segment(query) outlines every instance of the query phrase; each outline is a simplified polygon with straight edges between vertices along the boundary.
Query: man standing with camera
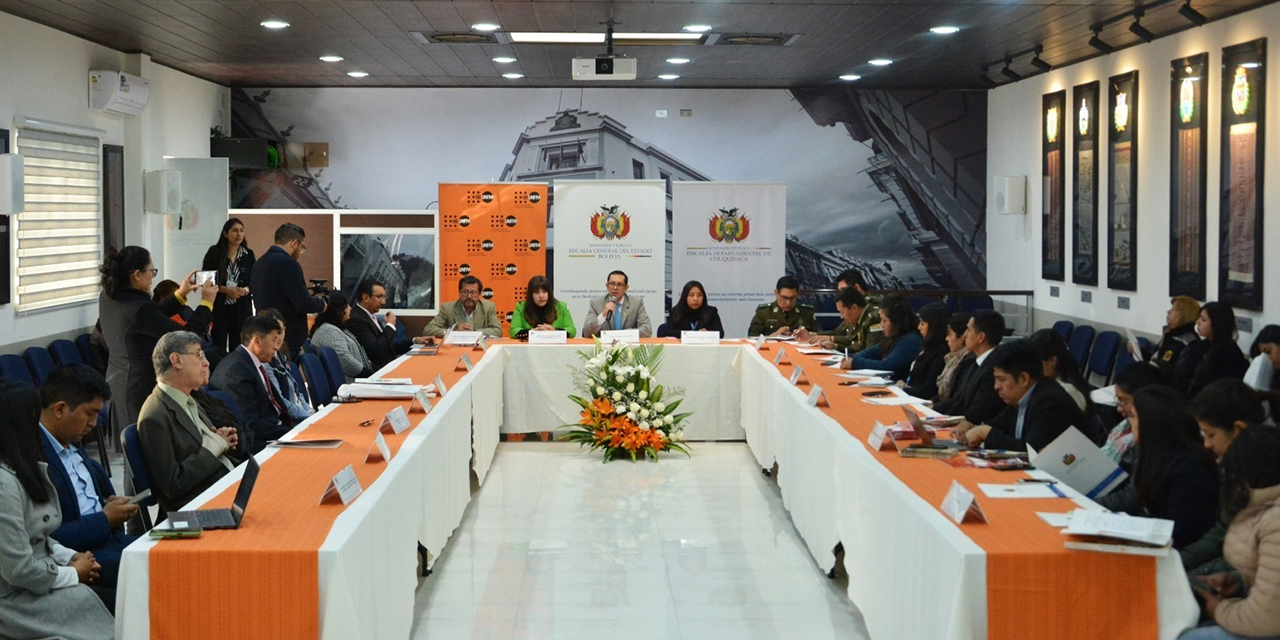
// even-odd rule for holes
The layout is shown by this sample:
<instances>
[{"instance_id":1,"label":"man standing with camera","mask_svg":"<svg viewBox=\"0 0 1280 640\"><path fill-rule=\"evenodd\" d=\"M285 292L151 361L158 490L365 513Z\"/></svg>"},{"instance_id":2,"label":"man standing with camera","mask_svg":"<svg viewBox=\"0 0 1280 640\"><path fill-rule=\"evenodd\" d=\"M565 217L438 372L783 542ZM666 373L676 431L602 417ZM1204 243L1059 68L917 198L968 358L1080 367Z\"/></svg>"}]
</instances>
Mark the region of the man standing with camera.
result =
<instances>
[{"instance_id":1,"label":"man standing with camera","mask_svg":"<svg viewBox=\"0 0 1280 640\"><path fill-rule=\"evenodd\" d=\"M276 309L284 317L286 348L290 359L299 355L308 334L307 313L321 313L327 306L323 298L314 297L308 288L299 260L306 251L304 230L296 224L286 222L276 230L273 244L257 262L252 273L250 287L254 293L256 309Z\"/></svg>"}]
</instances>

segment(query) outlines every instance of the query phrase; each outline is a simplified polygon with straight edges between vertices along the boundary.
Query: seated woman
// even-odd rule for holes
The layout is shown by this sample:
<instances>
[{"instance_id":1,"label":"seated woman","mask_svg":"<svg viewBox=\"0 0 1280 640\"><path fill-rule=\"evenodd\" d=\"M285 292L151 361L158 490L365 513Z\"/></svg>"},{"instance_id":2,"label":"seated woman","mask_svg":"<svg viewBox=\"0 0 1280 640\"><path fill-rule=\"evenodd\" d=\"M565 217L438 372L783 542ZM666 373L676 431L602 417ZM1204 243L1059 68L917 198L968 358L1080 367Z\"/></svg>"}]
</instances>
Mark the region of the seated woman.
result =
<instances>
[{"instance_id":1,"label":"seated woman","mask_svg":"<svg viewBox=\"0 0 1280 640\"><path fill-rule=\"evenodd\" d=\"M1203 447L1197 424L1179 393L1171 388L1157 385L1145 388L1134 396L1128 420L1139 450L1131 482L1134 488L1134 502L1122 510L1133 515L1167 519L1174 521L1173 544L1179 549L1198 540L1213 527L1218 517L1218 475L1212 454Z\"/></svg>"},{"instance_id":2,"label":"seated woman","mask_svg":"<svg viewBox=\"0 0 1280 640\"><path fill-rule=\"evenodd\" d=\"M4 407L7 418L4 428L0 428L0 559L0 638L30 638L57 637L72 640L111 640L114 636L114 620L101 600L87 585L97 580L101 568L90 553L76 553L49 537L61 524L62 516L55 489L47 474L47 463L41 460L39 419L41 408L39 393L34 386L10 380L0 380L0 407Z\"/></svg>"},{"instance_id":3,"label":"seated woman","mask_svg":"<svg viewBox=\"0 0 1280 640\"><path fill-rule=\"evenodd\" d=\"M906 299L899 295L891 295L884 298L880 311L880 325L882 332L882 341L878 344L863 350L850 358L846 358L841 364L842 369L874 369L890 371L893 379L897 380L906 379L912 363L920 352L923 340L916 328L917 322L915 315Z\"/></svg>"},{"instance_id":4,"label":"seated woman","mask_svg":"<svg viewBox=\"0 0 1280 640\"><path fill-rule=\"evenodd\" d=\"M314 346L331 348L336 352L347 383L353 382L356 377L369 376L373 371L372 364L363 347L352 333L344 328L352 310L347 297L341 291L332 291L326 297L327 307L317 317L311 331L311 341Z\"/></svg>"},{"instance_id":5,"label":"seated woman","mask_svg":"<svg viewBox=\"0 0 1280 640\"><path fill-rule=\"evenodd\" d=\"M1242 379L1248 368L1248 360L1235 341L1236 321L1234 312L1228 304L1221 302L1209 302L1202 307L1195 325L1197 334L1202 338L1183 349L1176 364L1176 374L1181 387L1189 398L1194 398L1198 392L1210 383L1221 378Z\"/></svg>"},{"instance_id":6,"label":"seated woman","mask_svg":"<svg viewBox=\"0 0 1280 640\"><path fill-rule=\"evenodd\" d=\"M1166 313L1166 320L1161 340L1150 355L1150 362L1166 370L1170 370L1178 360L1182 350L1188 345L1199 340L1195 330L1195 324L1200 312L1200 304L1188 296L1176 296L1171 299L1171 307ZM1126 347L1132 354L1133 348L1131 344L1126 343Z\"/></svg>"},{"instance_id":7,"label":"seated woman","mask_svg":"<svg viewBox=\"0 0 1280 640\"><path fill-rule=\"evenodd\" d=\"M725 334L716 307L706 304L706 291L699 281L689 281L683 288L679 300L672 308L665 324L657 337L681 337L681 331L716 331L722 339Z\"/></svg>"},{"instance_id":8,"label":"seated woman","mask_svg":"<svg viewBox=\"0 0 1280 640\"><path fill-rule=\"evenodd\" d=\"M1231 521L1224 544L1225 558L1239 573L1238 581L1231 573L1210 574L1199 578L1192 587L1203 600L1205 614L1212 624L1189 631L1179 637L1183 640L1217 640L1280 637L1280 582L1277 577L1280 566L1280 465L1275 464L1280 457L1280 429L1256 427L1244 430L1223 459L1223 500L1225 508L1236 513Z\"/></svg>"},{"instance_id":9,"label":"seated woman","mask_svg":"<svg viewBox=\"0 0 1280 640\"><path fill-rule=\"evenodd\" d=\"M1070 353L1066 344L1061 335L1051 329L1043 329L1033 333L1028 339L1041 353L1045 377L1057 381L1072 398L1087 418L1092 418L1094 410L1090 396L1090 389L1081 372L1078 364Z\"/></svg>"},{"instance_id":10,"label":"seated woman","mask_svg":"<svg viewBox=\"0 0 1280 640\"><path fill-rule=\"evenodd\" d=\"M1131 472L1137 457L1134 435L1129 420L1131 416L1133 397L1140 391L1148 387L1158 385L1168 386L1168 382L1159 369L1149 365L1129 367L1116 376L1115 381L1116 409L1121 418L1120 422L1109 431L1102 447L1103 452L1127 472Z\"/></svg>"},{"instance_id":11,"label":"seated woman","mask_svg":"<svg viewBox=\"0 0 1280 640\"><path fill-rule=\"evenodd\" d=\"M956 382L959 381L974 361L965 345L964 336L971 315L962 311L951 315L946 324L946 341L949 351L944 357L944 367L937 380L938 392L932 399L935 404L947 401L956 387Z\"/></svg>"},{"instance_id":12,"label":"seated woman","mask_svg":"<svg viewBox=\"0 0 1280 640\"><path fill-rule=\"evenodd\" d=\"M568 338L573 338L576 334L573 321L566 303L556 300L552 291L550 282L545 276L539 275L531 278L527 287L525 301L517 303L511 321L509 335L514 338L523 332L549 330L565 330Z\"/></svg>"},{"instance_id":13,"label":"seated woman","mask_svg":"<svg viewBox=\"0 0 1280 640\"><path fill-rule=\"evenodd\" d=\"M1259 331L1251 347L1249 355L1250 361L1250 366L1244 377L1245 382L1258 391L1274 391L1280 383L1280 376L1275 376L1275 371L1280 368L1280 325L1271 324L1264 327ZM1273 415L1278 407L1272 407Z\"/></svg>"},{"instance_id":14,"label":"seated woman","mask_svg":"<svg viewBox=\"0 0 1280 640\"><path fill-rule=\"evenodd\" d=\"M923 338L922 349L912 365L908 378L898 383L910 395L924 399L931 399L938 394L938 379L944 369L946 356L951 352L945 338L947 322L951 314L945 304L938 302L929 304L922 308L919 315L918 329Z\"/></svg>"}]
</instances>

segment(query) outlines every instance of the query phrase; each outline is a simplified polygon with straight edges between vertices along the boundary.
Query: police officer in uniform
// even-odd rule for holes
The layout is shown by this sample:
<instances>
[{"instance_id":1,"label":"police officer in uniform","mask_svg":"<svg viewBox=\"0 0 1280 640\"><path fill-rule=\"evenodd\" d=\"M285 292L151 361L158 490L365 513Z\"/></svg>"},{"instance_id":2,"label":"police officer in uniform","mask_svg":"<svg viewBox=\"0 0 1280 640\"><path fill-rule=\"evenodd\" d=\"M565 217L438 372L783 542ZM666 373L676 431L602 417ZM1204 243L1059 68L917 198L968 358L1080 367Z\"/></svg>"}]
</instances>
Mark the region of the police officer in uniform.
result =
<instances>
[{"instance_id":1,"label":"police officer in uniform","mask_svg":"<svg viewBox=\"0 0 1280 640\"><path fill-rule=\"evenodd\" d=\"M775 336L791 335L803 329L817 326L814 309L811 305L798 304L799 286L798 282L793 276L784 276L777 281L775 289L776 302L759 305L749 327L748 336L766 335Z\"/></svg>"},{"instance_id":2,"label":"police officer in uniform","mask_svg":"<svg viewBox=\"0 0 1280 640\"><path fill-rule=\"evenodd\" d=\"M824 348L846 350L852 353L873 346L881 341L882 335L879 324L880 297L867 294L865 280L860 272L855 269L848 269L840 274L836 279L837 295L837 310L841 315L842 321L834 330L813 332L806 331L799 333L797 337ZM842 300L844 293L850 288L860 295Z\"/></svg>"}]
</instances>

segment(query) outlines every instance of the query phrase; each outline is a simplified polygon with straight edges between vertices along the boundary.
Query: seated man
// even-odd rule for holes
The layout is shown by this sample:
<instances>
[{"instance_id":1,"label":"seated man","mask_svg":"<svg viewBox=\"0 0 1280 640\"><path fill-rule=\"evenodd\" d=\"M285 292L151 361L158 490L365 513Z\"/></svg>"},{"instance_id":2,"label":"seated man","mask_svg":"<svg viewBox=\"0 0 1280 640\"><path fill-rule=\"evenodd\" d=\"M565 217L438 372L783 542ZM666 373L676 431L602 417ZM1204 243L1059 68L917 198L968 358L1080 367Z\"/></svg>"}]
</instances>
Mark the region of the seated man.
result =
<instances>
[{"instance_id":1,"label":"seated man","mask_svg":"<svg viewBox=\"0 0 1280 640\"><path fill-rule=\"evenodd\" d=\"M988 424L973 425L963 422L956 430L962 432L970 447L982 444L984 448L1023 451L1029 446L1041 451L1070 427L1075 427L1092 440L1096 441L1096 435L1075 402L1058 383L1044 378L1043 365L1039 351L1028 340L1019 340L999 346L992 351L989 361L994 373L995 387L1000 398L1007 406Z\"/></svg>"},{"instance_id":2,"label":"seated man","mask_svg":"<svg viewBox=\"0 0 1280 640\"><path fill-rule=\"evenodd\" d=\"M949 415L962 415L970 424L981 424L991 420L1006 407L995 390L995 382L993 369L989 361L991 352L1003 339L1005 325L1002 315L992 310L978 310L970 319L963 337L965 345L974 356L974 364L966 368L964 378L953 382L953 390L950 398L934 407L937 411Z\"/></svg>"},{"instance_id":3,"label":"seated man","mask_svg":"<svg viewBox=\"0 0 1280 640\"><path fill-rule=\"evenodd\" d=\"M91 552L101 566L100 580L94 585L103 588L98 594L114 597L122 549L137 538L123 534L123 525L138 512L139 507L128 503L126 497L116 495L113 485L102 465L88 456L78 444L96 426L103 402L110 399L110 388L102 375L87 365L74 364L55 367L40 388L41 404L42 449L48 465L48 474L56 490L62 514L62 523L51 536L65 546L79 552ZM114 609L114 601L106 603L109 609Z\"/></svg>"},{"instance_id":4,"label":"seated man","mask_svg":"<svg viewBox=\"0 0 1280 640\"><path fill-rule=\"evenodd\" d=\"M178 511L242 461L245 457L237 450L238 434L234 428L215 428L190 394L208 382L209 365L200 347L201 341L194 333L179 331L162 335L153 352L153 363L157 377L157 385L141 407L138 430L142 451L150 477L154 496L165 511Z\"/></svg>"},{"instance_id":5,"label":"seated man","mask_svg":"<svg viewBox=\"0 0 1280 640\"><path fill-rule=\"evenodd\" d=\"M299 365L288 360L285 346L287 342L284 318L276 309L260 309L256 315L268 316L276 320L281 326L276 353L270 362L266 363L269 371L273 374L271 381L278 398L283 400L286 409L296 423L304 421L315 413L306 389L290 372Z\"/></svg>"},{"instance_id":6,"label":"seated man","mask_svg":"<svg viewBox=\"0 0 1280 640\"><path fill-rule=\"evenodd\" d=\"M834 330L813 332L803 329L796 333L798 340L807 340L812 344L828 349L844 350L848 353L855 353L880 343L882 336L878 318L874 324L865 322L865 317L872 312L869 304L863 294L854 287L845 287L840 290L836 297L835 305L842 321ZM878 305L873 312L878 316L879 310Z\"/></svg>"},{"instance_id":7,"label":"seated man","mask_svg":"<svg viewBox=\"0 0 1280 640\"><path fill-rule=\"evenodd\" d=\"M291 429L295 423L283 399L279 395L271 381L273 373L267 366L283 343L281 325L272 317L265 315L255 315L246 320L241 331L242 345L226 356L213 373L210 383L213 388L229 393L240 410L246 427L245 450L251 454L261 451L269 441L277 439Z\"/></svg>"},{"instance_id":8,"label":"seated man","mask_svg":"<svg viewBox=\"0 0 1280 640\"><path fill-rule=\"evenodd\" d=\"M352 308L345 327L356 339L364 349L375 371L380 369L406 351L409 347L399 348L395 345L397 318L392 312L386 312L384 319L376 317L388 297L383 283L371 279L361 281L356 290L356 304Z\"/></svg>"},{"instance_id":9,"label":"seated man","mask_svg":"<svg viewBox=\"0 0 1280 640\"><path fill-rule=\"evenodd\" d=\"M798 280L791 276L783 276L777 281L775 289L775 302L759 305L748 329L748 336L757 336L761 335L780 336L791 335L803 329L817 328L813 306L798 304L799 288Z\"/></svg>"},{"instance_id":10,"label":"seated man","mask_svg":"<svg viewBox=\"0 0 1280 640\"><path fill-rule=\"evenodd\" d=\"M629 288L629 277L619 269L608 274L607 283L608 294L592 300L582 331L582 338L596 337L603 330L638 329L641 338L653 336L653 328L644 306L644 302L642 296L629 296L627 292Z\"/></svg>"},{"instance_id":11,"label":"seated man","mask_svg":"<svg viewBox=\"0 0 1280 640\"><path fill-rule=\"evenodd\" d=\"M479 331L487 336L500 337L502 329L494 303L481 299L482 283L477 277L469 275L462 278L459 283L459 299L451 303L443 304L437 314L425 328L423 335L431 337L442 337L448 329L463 331Z\"/></svg>"}]
</instances>

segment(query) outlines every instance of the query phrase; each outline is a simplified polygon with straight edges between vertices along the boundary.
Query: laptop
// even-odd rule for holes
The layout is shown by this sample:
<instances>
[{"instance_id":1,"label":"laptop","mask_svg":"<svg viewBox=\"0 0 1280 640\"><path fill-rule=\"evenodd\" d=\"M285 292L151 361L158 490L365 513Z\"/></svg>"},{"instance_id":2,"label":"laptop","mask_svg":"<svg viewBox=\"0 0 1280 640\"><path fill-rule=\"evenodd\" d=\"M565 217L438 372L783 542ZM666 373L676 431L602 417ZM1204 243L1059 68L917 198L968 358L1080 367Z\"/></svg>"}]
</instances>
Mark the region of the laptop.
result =
<instances>
[{"instance_id":1,"label":"laptop","mask_svg":"<svg viewBox=\"0 0 1280 640\"><path fill-rule=\"evenodd\" d=\"M965 450L970 448L956 440L935 438L930 430L923 423L918 414L911 410L906 406L902 406L902 410L906 416L909 423L924 447L929 448L953 448Z\"/></svg>"},{"instance_id":2,"label":"laptop","mask_svg":"<svg viewBox=\"0 0 1280 640\"><path fill-rule=\"evenodd\" d=\"M203 529L238 529L253 490L259 471L259 465L254 457L250 457L248 461L231 508L214 509L174 512L168 518L173 528L196 527Z\"/></svg>"}]
</instances>

